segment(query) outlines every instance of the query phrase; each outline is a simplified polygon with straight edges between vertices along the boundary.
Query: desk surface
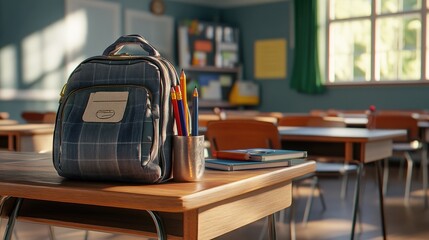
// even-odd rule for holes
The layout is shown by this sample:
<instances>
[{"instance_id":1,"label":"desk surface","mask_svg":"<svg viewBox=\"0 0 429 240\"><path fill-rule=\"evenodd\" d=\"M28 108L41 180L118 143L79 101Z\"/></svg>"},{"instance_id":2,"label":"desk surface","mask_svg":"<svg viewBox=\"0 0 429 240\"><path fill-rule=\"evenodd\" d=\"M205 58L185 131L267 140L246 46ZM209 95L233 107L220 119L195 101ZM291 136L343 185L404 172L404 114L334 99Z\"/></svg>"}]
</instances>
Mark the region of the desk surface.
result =
<instances>
[{"instance_id":1,"label":"desk surface","mask_svg":"<svg viewBox=\"0 0 429 240\"><path fill-rule=\"evenodd\" d=\"M283 139L287 139L303 137L313 138L322 137L327 140L331 140L342 139L340 140L348 139L349 141L360 142L372 141L379 140L390 139L401 136L406 135L406 130L386 130L376 129L372 130L361 128L334 128L312 127L282 127L278 127L279 132Z\"/></svg>"},{"instance_id":2,"label":"desk surface","mask_svg":"<svg viewBox=\"0 0 429 240\"><path fill-rule=\"evenodd\" d=\"M20 198L32 202L33 207L21 209L20 214L22 220L71 227L152 236L153 230L142 228L142 216L137 214L144 210L155 211L163 215L163 219L169 239L211 239L250 223L290 206L291 202L291 180L314 171L315 163L311 161L291 167L244 171L228 172L207 170L201 182L180 183L174 182L151 185L120 183L92 182L67 180L59 177L53 168L50 156L46 155L35 155L34 159L27 155L9 154L0 153L0 192L0 196L7 196Z\"/></svg>"},{"instance_id":3,"label":"desk surface","mask_svg":"<svg viewBox=\"0 0 429 240\"><path fill-rule=\"evenodd\" d=\"M150 210L172 212L179 212L196 208L228 198L280 183L290 181L295 178L315 170L315 164L310 162L291 167L245 171L227 172L210 170L206 170L204 177L200 182L181 183L174 182L152 185L146 185L123 183L89 182L68 180L58 176L53 167L50 156L44 155L35 155L34 160L29 160L29 155L23 155L24 160L20 160L19 153L13 154L0 152L0 196L10 196L33 199L116 207L124 207L132 209Z\"/></svg>"},{"instance_id":4,"label":"desk surface","mask_svg":"<svg viewBox=\"0 0 429 240\"><path fill-rule=\"evenodd\" d=\"M37 133L41 134L42 133L53 133L54 128L55 124L18 124L14 125L0 125L0 134L8 134L25 133L30 134Z\"/></svg>"}]
</instances>

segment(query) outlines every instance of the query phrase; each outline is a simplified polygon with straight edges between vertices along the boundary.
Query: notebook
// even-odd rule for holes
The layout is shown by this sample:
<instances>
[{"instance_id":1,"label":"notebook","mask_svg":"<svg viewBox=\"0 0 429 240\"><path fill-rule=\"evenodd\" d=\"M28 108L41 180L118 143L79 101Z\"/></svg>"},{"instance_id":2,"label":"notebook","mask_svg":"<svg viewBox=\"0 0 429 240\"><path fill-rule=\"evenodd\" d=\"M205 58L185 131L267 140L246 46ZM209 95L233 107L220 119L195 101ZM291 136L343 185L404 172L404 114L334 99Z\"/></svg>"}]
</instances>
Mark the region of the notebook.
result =
<instances>
[{"instance_id":1,"label":"notebook","mask_svg":"<svg viewBox=\"0 0 429 240\"><path fill-rule=\"evenodd\" d=\"M253 148L248 149L241 149L227 150L217 151L216 158L221 159L241 160L254 161L268 161L288 159L303 158L307 158L307 152L305 151L277 149Z\"/></svg>"},{"instance_id":2,"label":"notebook","mask_svg":"<svg viewBox=\"0 0 429 240\"><path fill-rule=\"evenodd\" d=\"M205 162L205 167L207 168L219 170L230 171L242 170L257 169L265 168L282 167L288 167L290 164L290 160L280 160L263 162L261 161L245 161L239 160L219 159L206 159Z\"/></svg>"}]
</instances>

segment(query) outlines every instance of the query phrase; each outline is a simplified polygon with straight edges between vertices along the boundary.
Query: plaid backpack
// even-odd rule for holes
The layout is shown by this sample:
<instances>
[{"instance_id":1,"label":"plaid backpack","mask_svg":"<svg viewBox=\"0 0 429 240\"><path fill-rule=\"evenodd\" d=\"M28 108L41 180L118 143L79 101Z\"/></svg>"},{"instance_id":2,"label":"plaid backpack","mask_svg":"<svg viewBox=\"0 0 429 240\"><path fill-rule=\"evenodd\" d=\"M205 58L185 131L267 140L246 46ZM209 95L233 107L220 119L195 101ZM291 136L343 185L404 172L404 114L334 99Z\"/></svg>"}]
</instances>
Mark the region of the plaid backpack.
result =
<instances>
[{"instance_id":1,"label":"plaid backpack","mask_svg":"<svg viewBox=\"0 0 429 240\"><path fill-rule=\"evenodd\" d=\"M171 63L161 57L158 51L139 35L127 35L121 37L104 51L103 55L92 57L82 62L72 73L62 91L57 116L54 134L53 159L54 166L59 175L67 178L97 180L127 181L145 183L159 183L170 179L172 174L172 151L173 117L170 101L170 90L172 86L177 84L177 73ZM124 46L138 45L149 55L143 56L117 55Z\"/></svg>"}]
</instances>

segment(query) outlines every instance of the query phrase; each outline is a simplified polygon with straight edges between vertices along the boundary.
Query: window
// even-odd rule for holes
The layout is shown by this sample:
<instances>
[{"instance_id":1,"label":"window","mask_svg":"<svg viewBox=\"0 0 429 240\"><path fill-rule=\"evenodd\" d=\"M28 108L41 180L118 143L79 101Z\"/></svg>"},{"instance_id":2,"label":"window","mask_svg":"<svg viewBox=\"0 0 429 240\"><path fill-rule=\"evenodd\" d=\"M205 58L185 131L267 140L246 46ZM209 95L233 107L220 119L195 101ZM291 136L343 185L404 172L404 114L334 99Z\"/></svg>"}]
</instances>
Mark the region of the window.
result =
<instances>
[{"instance_id":1,"label":"window","mask_svg":"<svg viewBox=\"0 0 429 240\"><path fill-rule=\"evenodd\" d=\"M320 49L327 49L321 52L322 57L321 66L324 71L326 85L351 84L400 83L429 83L429 71L425 71L429 66L429 50L425 48L429 45L429 31L427 22L429 11L429 0L324 0L319 7L319 18L323 21L320 25L319 40L321 38Z\"/></svg>"}]
</instances>

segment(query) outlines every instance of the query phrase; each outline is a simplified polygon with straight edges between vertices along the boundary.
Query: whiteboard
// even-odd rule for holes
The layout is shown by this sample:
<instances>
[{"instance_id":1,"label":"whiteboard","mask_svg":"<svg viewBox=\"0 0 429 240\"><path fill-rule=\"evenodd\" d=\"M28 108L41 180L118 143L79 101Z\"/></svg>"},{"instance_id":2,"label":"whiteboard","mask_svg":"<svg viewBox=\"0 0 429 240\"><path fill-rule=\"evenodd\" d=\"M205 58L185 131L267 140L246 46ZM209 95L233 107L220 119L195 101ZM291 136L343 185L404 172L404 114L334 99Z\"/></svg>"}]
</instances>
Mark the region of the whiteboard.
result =
<instances>
[{"instance_id":1,"label":"whiteboard","mask_svg":"<svg viewBox=\"0 0 429 240\"><path fill-rule=\"evenodd\" d=\"M141 11L127 9L125 12L125 34L138 34L142 36L146 39L160 52L162 56L172 62L174 58L173 49L174 18L167 16L160 16L145 12Z\"/></svg>"}]
</instances>

